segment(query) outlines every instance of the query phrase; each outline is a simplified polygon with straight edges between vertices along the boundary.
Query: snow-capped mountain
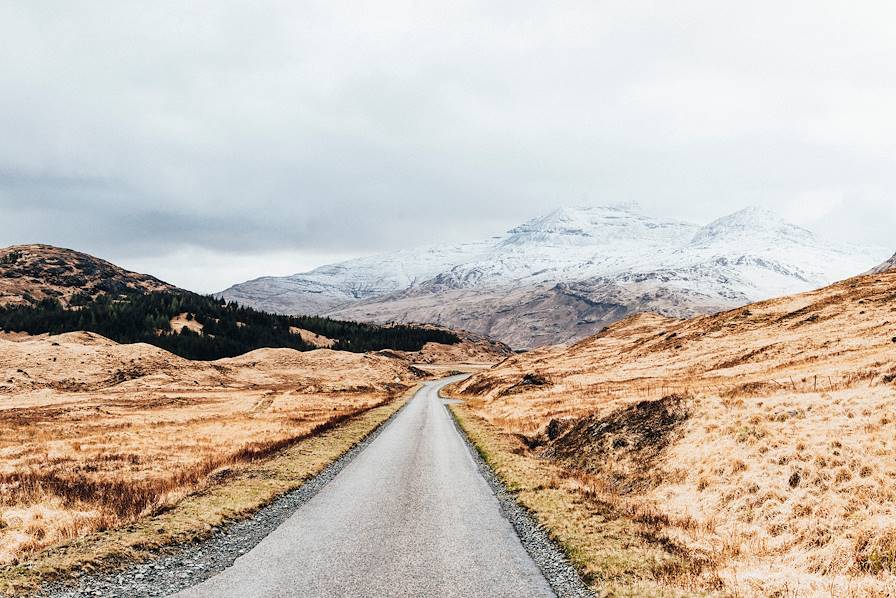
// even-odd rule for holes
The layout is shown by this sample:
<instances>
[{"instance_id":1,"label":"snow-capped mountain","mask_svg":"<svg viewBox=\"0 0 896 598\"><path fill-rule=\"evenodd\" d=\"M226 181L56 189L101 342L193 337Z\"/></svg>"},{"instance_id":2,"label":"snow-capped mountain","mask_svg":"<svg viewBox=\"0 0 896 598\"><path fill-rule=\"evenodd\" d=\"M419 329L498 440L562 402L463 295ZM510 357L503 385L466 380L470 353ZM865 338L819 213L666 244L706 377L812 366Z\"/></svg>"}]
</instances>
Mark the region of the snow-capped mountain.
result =
<instances>
[{"instance_id":1,"label":"snow-capped mountain","mask_svg":"<svg viewBox=\"0 0 896 598\"><path fill-rule=\"evenodd\" d=\"M810 231L786 222L771 211L750 207L703 226L651 217L628 205L559 209L514 228L502 235L474 243L406 250L339 263L292 276L263 278L236 285L220 293L226 298L263 309L287 313L311 313L374 321L429 321L491 335L520 348L579 339L635 311L650 310L672 316L686 316L723 309L774 296L804 291L862 272L885 258L887 250L825 243Z\"/></svg>"}]
</instances>

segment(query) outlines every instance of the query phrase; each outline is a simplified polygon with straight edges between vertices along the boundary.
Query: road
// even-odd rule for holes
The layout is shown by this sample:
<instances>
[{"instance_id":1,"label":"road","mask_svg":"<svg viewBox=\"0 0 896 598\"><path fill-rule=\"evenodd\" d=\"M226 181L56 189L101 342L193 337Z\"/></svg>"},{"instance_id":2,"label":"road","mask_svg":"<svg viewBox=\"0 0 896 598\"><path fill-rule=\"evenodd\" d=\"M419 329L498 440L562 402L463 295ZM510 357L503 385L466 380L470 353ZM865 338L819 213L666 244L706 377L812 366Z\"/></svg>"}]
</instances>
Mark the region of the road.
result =
<instances>
[{"instance_id":1,"label":"road","mask_svg":"<svg viewBox=\"0 0 896 598\"><path fill-rule=\"evenodd\" d=\"M480 473L437 391L454 378L425 384L381 434L332 481L269 536L224 571L202 583L175 595L180 598L261 597L542 597L555 596L543 576L525 550L511 525L503 516L496 498Z\"/></svg>"}]
</instances>

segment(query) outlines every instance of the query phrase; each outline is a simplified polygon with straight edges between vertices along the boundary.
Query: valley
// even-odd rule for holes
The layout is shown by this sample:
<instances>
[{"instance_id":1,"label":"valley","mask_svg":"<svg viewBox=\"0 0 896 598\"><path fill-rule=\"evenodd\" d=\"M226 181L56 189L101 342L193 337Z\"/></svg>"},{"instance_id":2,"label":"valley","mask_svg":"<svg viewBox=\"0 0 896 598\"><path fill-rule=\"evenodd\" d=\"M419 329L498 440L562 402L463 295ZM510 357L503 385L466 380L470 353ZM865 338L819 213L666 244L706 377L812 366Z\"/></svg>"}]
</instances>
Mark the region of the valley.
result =
<instances>
[{"instance_id":1,"label":"valley","mask_svg":"<svg viewBox=\"0 0 896 598\"><path fill-rule=\"evenodd\" d=\"M415 479L445 477L418 459L395 465L396 449L369 449L365 440L383 429L384 443L429 443L397 438L436 424L440 442L426 445L432 464L460 458L458 432L445 426L448 409L503 494L533 522L518 524L505 505L484 500L482 517L511 517L518 535L529 526L546 530L543 544L505 545L538 590L580 596L586 583L597 596L886 596L894 591L894 516L896 363L896 272L891 259L859 276L813 290L692 317L670 317L640 306L634 315L619 307L599 332L573 343L549 345L518 354L483 335L427 323L395 328L316 317L271 315L177 289L133 286L145 276L122 271L116 287L95 286L91 296L58 286L66 268L91 269L80 256L73 262L50 261L52 288L38 278L8 289L4 322L50 322L45 328L7 329L0 339L0 586L13 595L53 587L51 595L70 596L88 587L144 595L152 585L119 581L121 568L148 567L168 551L190 552L192 542L216 542L222 531L261 516L305 487L316 489L264 532L282 540L242 539L254 562L299 559L289 546L310 527L298 523L311 509L358 527L364 520L404 545L411 515L379 517L384 505L431 500ZM192 361L147 342L118 343L96 332L53 327L69 321L74 329L131 321L164 328L149 340L170 336L197 339L253 331L266 347ZM159 585L174 591L209 580L187 595L211 595L254 584L240 567L218 564L206 554L202 571L189 574L169 565L153 570ZM380 588L419 583L422 593L469 586L470 595L487 595L496 582L482 565L465 583L459 578L434 591L434 577L401 579L402 564ZM384 556L345 556L346 537L322 529L302 540L361 571ZM363 485L371 511L361 515L349 499L314 498L319 488L350 483ZM433 496L448 514L470 502L468 481L444 487ZM470 530L461 518L449 549L470 558ZM333 580L333 588L372 587L360 572ZM561 580L537 558L544 550L571 572ZM458 297L441 306L486 319ZM552 307L558 331L574 310ZM442 562L439 579L453 578L456 563ZM316 478L340 459L349 459L331 477ZM411 413L396 415L421 386ZM385 544L382 537L365 549L376 555ZM525 311L520 294L502 297ZM485 546L499 546L497 532L489 531ZM222 550L224 564L236 558L228 544ZM73 591L56 584L76 574ZM337 472L352 462L355 479ZM431 382L463 370L468 377ZM33 247L56 258L73 254ZM271 580L271 596L288 582ZM278 347L283 334L298 344ZM423 547L435 531L415 538ZM420 419L411 429L395 422ZM5 278L22 279L18 269Z\"/></svg>"},{"instance_id":2,"label":"valley","mask_svg":"<svg viewBox=\"0 0 896 598\"><path fill-rule=\"evenodd\" d=\"M190 362L148 345L119 345L91 333L72 333L52 337L0 343L0 371L7 384L0 395L0 566L19 562L50 546L81 538L99 529L111 529L173 506L187 496L225 481L243 467L368 411L391 403L412 387L426 374L397 359L323 350L303 353L287 349L262 349L237 358L208 362Z\"/></svg>"},{"instance_id":3,"label":"valley","mask_svg":"<svg viewBox=\"0 0 896 598\"><path fill-rule=\"evenodd\" d=\"M0 363L0 598L896 598L896 47L894 2L283 2L51 2L0 2Z\"/></svg>"}]
</instances>

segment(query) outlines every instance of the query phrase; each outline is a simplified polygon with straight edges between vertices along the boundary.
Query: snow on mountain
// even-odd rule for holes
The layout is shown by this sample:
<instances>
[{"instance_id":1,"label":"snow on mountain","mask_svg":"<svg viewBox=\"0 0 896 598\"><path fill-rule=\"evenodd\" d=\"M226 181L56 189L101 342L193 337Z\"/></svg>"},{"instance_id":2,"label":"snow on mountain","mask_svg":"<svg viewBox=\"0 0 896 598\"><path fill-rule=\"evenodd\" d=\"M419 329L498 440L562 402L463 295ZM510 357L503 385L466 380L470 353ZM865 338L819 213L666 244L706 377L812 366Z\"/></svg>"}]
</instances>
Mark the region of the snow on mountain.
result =
<instances>
[{"instance_id":1,"label":"snow on mountain","mask_svg":"<svg viewBox=\"0 0 896 598\"><path fill-rule=\"evenodd\" d=\"M784 221L772 211L750 207L702 226L650 217L632 206L562 208L511 229L506 234L475 243L405 250L343 262L288 277L267 277L230 287L221 296L264 309L287 313L313 313L379 321L429 321L492 335L501 340L523 347L577 339L635 311L650 310L672 316L686 316L728 308L773 296L810 290L866 270L889 254L880 249L838 245L820 240L812 232Z\"/></svg>"},{"instance_id":2,"label":"snow on mountain","mask_svg":"<svg viewBox=\"0 0 896 598\"><path fill-rule=\"evenodd\" d=\"M808 245L817 245L817 239L813 233L803 228L786 222L775 212L762 207L752 206L716 220L700 228L691 241L691 247L710 246L716 243L746 242L752 247L766 247L781 240Z\"/></svg>"},{"instance_id":3,"label":"snow on mountain","mask_svg":"<svg viewBox=\"0 0 896 598\"><path fill-rule=\"evenodd\" d=\"M281 313L294 314L324 314L339 306L412 287L433 277L464 261L476 259L487 242L443 247L433 247L404 250L376 256L359 258L317 268L309 272L282 277L263 277L232 286L218 295L243 304Z\"/></svg>"},{"instance_id":4,"label":"snow on mountain","mask_svg":"<svg viewBox=\"0 0 896 598\"><path fill-rule=\"evenodd\" d=\"M660 255L658 262L661 267L683 275L683 286L734 300L755 301L775 296L797 293L829 284L862 271L862 264L875 262L883 249L852 246L825 242L810 231L787 222L769 209L750 207L702 226L688 244L669 253Z\"/></svg>"},{"instance_id":5,"label":"snow on mountain","mask_svg":"<svg viewBox=\"0 0 896 598\"><path fill-rule=\"evenodd\" d=\"M633 206L600 206L598 207L560 208L543 217L539 217L510 230L498 245L504 248L519 246L534 248L541 247L582 248L590 252L602 247L635 243L641 246L648 244L677 243L694 234L695 225L678 222L658 220L638 213Z\"/></svg>"}]
</instances>

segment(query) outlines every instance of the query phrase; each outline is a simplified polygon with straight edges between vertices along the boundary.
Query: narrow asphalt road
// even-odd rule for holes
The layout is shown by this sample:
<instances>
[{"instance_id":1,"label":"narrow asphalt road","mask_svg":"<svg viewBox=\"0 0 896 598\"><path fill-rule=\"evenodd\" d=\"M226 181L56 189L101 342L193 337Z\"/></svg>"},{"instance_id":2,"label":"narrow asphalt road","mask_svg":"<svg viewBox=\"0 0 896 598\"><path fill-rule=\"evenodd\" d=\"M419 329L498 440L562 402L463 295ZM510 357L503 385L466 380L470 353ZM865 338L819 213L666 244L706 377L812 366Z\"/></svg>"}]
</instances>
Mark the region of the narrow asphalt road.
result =
<instances>
[{"instance_id":1,"label":"narrow asphalt road","mask_svg":"<svg viewBox=\"0 0 896 598\"><path fill-rule=\"evenodd\" d=\"M261 597L548 597L555 595L523 547L512 526L503 516L498 501L478 470L437 392L454 378L426 384L371 445L358 455L337 477L276 530L226 570L200 584L175 595L182 598Z\"/></svg>"}]
</instances>

